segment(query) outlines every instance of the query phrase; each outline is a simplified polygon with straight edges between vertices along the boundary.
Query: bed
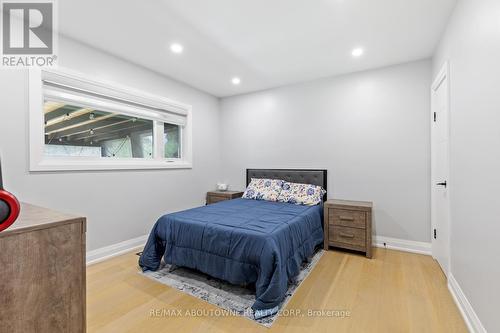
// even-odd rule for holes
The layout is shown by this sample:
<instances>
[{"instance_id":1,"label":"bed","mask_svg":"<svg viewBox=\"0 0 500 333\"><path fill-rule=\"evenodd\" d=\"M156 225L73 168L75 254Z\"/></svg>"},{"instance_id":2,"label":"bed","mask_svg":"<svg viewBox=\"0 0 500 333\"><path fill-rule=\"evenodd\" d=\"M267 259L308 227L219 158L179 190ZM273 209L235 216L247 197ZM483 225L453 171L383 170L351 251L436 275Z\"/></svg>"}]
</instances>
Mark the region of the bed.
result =
<instances>
[{"instance_id":1,"label":"bed","mask_svg":"<svg viewBox=\"0 0 500 333\"><path fill-rule=\"evenodd\" d=\"M198 270L214 277L239 285L255 285L256 300L252 307L255 316L260 317L275 313L285 296L288 284L300 271L302 263L313 255L317 247L321 246L323 239L322 219L323 209L322 204L314 206L306 206L275 202L239 198L214 204L165 215L158 220L152 230L139 262L143 270L158 270L162 257L166 263ZM326 170L303 170L247 169L247 186L252 178L280 179L291 182L312 184L327 188L327 179Z\"/></svg>"}]
</instances>

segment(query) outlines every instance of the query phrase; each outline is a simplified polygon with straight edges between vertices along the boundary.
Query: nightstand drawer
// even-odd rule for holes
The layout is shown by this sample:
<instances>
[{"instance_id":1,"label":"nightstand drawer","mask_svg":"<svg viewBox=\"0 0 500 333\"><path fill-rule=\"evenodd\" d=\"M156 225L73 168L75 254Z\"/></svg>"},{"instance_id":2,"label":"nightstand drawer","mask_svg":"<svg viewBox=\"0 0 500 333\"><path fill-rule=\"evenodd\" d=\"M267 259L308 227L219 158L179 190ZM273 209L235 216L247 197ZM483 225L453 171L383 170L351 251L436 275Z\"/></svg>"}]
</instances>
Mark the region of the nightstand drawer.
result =
<instances>
[{"instance_id":1,"label":"nightstand drawer","mask_svg":"<svg viewBox=\"0 0 500 333\"><path fill-rule=\"evenodd\" d=\"M216 203L222 201L229 200L229 198L220 196L216 196L212 195L207 198L208 204Z\"/></svg>"},{"instance_id":2,"label":"nightstand drawer","mask_svg":"<svg viewBox=\"0 0 500 333\"><path fill-rule=\"evenodd\" d=\"M342 226L355 228L359 228L366 229L366 213L362 211L347 210L341 209L336 209L330 208L329 217L329 224L336 226Z\"/></svg>"},{"instance_id":3,"label":"nightstand drawer","mask_svg":"<svg viewBox=\"0 0 500 333\"><path fill-rule=\"evenodd\" d=\"M347 244L364 249L366 246L366 229L353 228L337 226L332 226L329 230L329 236L330 242L337 243Z\"/></svg>"},{"instance_id":4,"label":"nightstand drawer","mask_svg":"<svg viewBox=\"0 0 500 333\"><path fill-rule=\"evenodd\" d=\"M207 204L211 204L227 200L231 200L233 199L240 198L243 194L243 192L235 191L209 191L211 192L207 192L206 198L206 202Z\"/></svg>"}]
</instances>

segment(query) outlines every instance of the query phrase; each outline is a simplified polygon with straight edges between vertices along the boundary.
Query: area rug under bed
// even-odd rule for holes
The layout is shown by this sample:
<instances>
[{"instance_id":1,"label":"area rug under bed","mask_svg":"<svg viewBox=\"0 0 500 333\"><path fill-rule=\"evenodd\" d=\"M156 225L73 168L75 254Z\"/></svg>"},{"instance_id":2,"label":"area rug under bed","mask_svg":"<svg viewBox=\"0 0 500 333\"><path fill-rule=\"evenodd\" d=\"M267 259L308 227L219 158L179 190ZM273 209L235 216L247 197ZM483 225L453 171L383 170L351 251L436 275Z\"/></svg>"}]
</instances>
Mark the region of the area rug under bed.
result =
<instances>
[{"instance_id":1,"label":"area rug under bed","mask_svg":"<svg viewBox=\"0 0 500 333\"><path fill-rule=\"evenodd\" d=\"M170 273L170 265L165 265L162 260L162 265L160 269L156 271L139 272L140 274L164 284L201 299L219 307L225 311L225 315L240 315L266 327L270 327L278 317L279 313L260 319L254 319L251 307L255 300L255 291L244 287L233 285L221 280L213 278L200 272L186 268L177 268ZM318 250L309 262L303 264L301 271L293 283L290 283L284 300L280 305L280 309L284 308L302 282L303 282L313 269L323 254L324 250Z\"/></svg>"}]
</instances>

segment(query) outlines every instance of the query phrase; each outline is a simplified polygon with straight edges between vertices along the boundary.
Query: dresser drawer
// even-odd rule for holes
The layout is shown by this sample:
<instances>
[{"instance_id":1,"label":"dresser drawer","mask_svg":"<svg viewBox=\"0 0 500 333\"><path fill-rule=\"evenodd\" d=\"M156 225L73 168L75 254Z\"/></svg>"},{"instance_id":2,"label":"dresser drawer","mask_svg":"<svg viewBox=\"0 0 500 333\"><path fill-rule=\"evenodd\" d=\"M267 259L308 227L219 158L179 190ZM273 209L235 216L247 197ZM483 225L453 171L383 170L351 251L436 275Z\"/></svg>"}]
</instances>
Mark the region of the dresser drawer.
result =
<instances>
[{"instance_id":1,"label":"dresser drawer","mask_svg":"<svg viewBox=\"0 0 500 333\"><path fill-rule=\"evenodd\" d=\"M329 238L330 242L337 243L347 244L364 249L366 246L366 229L353 228L337 226L331 226L329 230Z\"/></svg>"},{"instance_id":2,"label":"dresser drawer","mask_svg":"<svg viewBox=\"0 0 500 333\"><path fill-rule=\"evenodd\" d=\"M362 211L347 210L339 209L334 209L330 208L329 214L329 225L340 226L366 229L366 213Z\"/></svg>"}]
</instances>

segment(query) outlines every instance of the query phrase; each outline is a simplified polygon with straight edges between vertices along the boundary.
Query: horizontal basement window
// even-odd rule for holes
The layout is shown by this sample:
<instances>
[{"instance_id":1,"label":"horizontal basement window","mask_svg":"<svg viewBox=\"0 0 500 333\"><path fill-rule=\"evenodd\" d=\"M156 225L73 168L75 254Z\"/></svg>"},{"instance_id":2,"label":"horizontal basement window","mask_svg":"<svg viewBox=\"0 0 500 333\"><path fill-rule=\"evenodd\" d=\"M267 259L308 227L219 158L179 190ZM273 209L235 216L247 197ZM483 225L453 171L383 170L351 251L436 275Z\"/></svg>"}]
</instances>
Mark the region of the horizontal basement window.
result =
<instances>
[{"instance_id":1,"label":"horizontal basement window","mask_svg":"<svg viewBox=\"0 0 500 333\"><path fill-rule=\"evenodd\" d=\"M31 171L87 170L170 168L191 168L191 150L190 107L129 89L119 88L112 84L97 83L64 73L42 70L39 75L30 74L30 131L32 135L30 142Z\"/></svg>"}]
</instances>

